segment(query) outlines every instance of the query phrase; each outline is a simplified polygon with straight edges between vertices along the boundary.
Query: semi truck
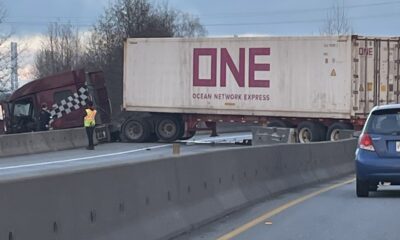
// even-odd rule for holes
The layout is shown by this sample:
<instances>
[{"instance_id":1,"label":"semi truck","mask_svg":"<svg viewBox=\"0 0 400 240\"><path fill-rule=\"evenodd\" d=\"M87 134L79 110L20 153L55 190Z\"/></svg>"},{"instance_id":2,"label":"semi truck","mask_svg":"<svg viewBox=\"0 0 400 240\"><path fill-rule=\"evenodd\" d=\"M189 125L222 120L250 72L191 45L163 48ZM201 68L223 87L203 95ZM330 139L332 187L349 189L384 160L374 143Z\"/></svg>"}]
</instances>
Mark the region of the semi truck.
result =
<instances>
[{"instance_id":1,"label":"semi truck","mask_svg":"<svg viewBox=\"0 0 400 240\"><path fill-rule=\"evenodd\" d=\"M361 129L370 110L377 105L399 102L400 37L366 37L353 35L348 36L272 37L195 38L130 38L125 41L124 54L123 103L124 116L117 127L123 140L132 142L155 141L172 141L189 138L205 126L217 134L216 123L222 122L253 123L276 127L297 128L299 142L307 142L337 139L339 131L345 129Z\"/></svg>"},{"instance_id":2,"label":"semi truck","mask_svg":"<svg viewBox=\"0 0 400 240\"><path fill-rule=\"evenodd\" d=\"M83 127L84 107L89 100L94 102L98 111L96 118L96 136L99 141L108 141L110 136L108 132L109 124L111 120L111 113L110 104L105 84L105 80L102 72L87 72L83 69L79 69L34 80L24 85L5 98L1 103L0 108L0 133L10 134L35 131L39 131L39 115L42 104L47 104L51 117L49 124L51 129L63 129L79 127Z\"/></svg>"}]
</instances>

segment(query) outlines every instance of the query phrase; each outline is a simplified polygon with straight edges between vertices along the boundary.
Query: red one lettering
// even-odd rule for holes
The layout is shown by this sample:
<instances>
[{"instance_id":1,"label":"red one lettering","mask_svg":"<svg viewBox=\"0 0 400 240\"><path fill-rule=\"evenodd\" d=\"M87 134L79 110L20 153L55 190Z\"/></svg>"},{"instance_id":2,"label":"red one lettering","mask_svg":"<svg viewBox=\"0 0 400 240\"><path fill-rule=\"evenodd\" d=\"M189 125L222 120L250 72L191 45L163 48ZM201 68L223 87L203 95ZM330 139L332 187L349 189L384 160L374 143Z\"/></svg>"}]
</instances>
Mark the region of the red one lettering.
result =
<instances>
[{"instance_id":1,"label":"red one lettering","mask_svg":"<svg viewBox=\"0 0 400 240\"><path fill-rule=\"evenodd\" d=\"M239 52L239 71L235 66L233 61L226 48L222 48L221 51L221 69L220 78L221 84L220 82L221 87L225 87L226 85L226 68L227 64L232 73L239 87L244 87L245 83L245 49L240 47Z\"/></svg>"},{"instance_id":2,"label":"red one lettering","mask_svg":"<svg viewBox=\"0 0 400 240\"><path fill-rule=\"evenodd\" d=\"M216 63L217 53L217 49L213 48L203 48L201 49L194 49L193 58L193 86L216 86L216 77L217 67ZM210 79L200 79L199 76L199 70L200 64L199 62L200 56L210 56L211 58L211 75Z\"/></svg>"},{"instance_id":3,"label":"red one lettering","mask_svg":"<svg viewBox=\"0 0 400 240\"><path fill-rule=\"evenodd\" d=\"M363 56L361 55L372 56L373 54L373 48L359 48L359 55Z\"/></svg>"},{"instance_id":4,"label":"red one lettering","mask_svg":"<svg viewBox=\"0 0 400 240\"><path fill-rule=\"evenodd\" d=\"M215 48L195 48L193 52L193 86L202 87L217 87L217 56L218 50ZM220 62L219 66L220 74L220 81L219 85L222 87L226 87L227 71L228 67L239 87L245 87L245 49L240 47L239 52L238 66L236 66L231 56L226 48L222 48L220 51ZM270 48L249 48L248 67L248 86L252 88L270 88L270 80L264 79L255 79L256 72L262 71L265 72L270 71L270 63L262 63L256 62L256 56L270 56ZM209 68L211 72L210 78L205 79L201 79L199 75L200 73L200 57L208 57L211 59L210 66L201 66L204 68Z\"/></svg>"},{"instance_id":5,"label":"red one lettering","mask_svg":"<svg viewBox=\"0 0 400 240\"><path fill-rule=\"evenodd\" d=\"M268 48L256 48L254 49L250 49L249 54L249 87L260 87L269 88L269 84L270 84L269 80L256 80L255 77L255 72L258 71L270 71L270 64L259 64L255 63L255 60L256 56L265 55L270 55L270 49Z\"/></svg>"}]
</instances>

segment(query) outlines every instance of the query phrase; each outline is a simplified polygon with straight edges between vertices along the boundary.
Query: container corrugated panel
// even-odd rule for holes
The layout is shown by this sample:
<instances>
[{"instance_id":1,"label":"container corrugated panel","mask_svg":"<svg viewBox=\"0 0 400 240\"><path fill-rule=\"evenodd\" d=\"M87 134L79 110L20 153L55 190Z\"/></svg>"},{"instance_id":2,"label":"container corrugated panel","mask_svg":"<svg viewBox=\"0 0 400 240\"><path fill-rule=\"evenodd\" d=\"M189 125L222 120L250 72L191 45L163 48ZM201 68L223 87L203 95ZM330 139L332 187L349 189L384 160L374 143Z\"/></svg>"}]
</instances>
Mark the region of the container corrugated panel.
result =
<instances>
[{"instance_id":1,"label":"container corrugated panel","mask_svg":"<svg viewBox=\"0 0 400 240\"><path fill-rule=\"evenodd\" d=\"M355 37L353 40L353 86L353 108L355 116L365 116L374 106L392 103L399 103L399 94L400 90L399 79L400 74L399 69L400 38L378 37Z\"/></svg>"},{"instance_id":2,"label":"container corrugated panel","mask_svg":"<svg viewBox=\"0 0 400 240\"><path fill-rule=\"evenodd\" d=\"M343 36L339 37L266 37L234 38L164 39L127 39L125 46L124 75L124 108L130 111L193 113L243 115L350 119L356 115L365 115L373 105L381 101L370 102L378 95L387 99L398 98L394 91L388 91L399 87L393 83L398 69L390 63L398 59L398 54L385 56L385 44L376 45L380 48L380 59L377 59L376 48L369 50L370 42L359 37ZM380 85L380 92L376 91L376 71L378 64L380 69L380 79L382 80L383 68L390 72L386 86ZM389 49L396 49L395 43L389 43ZM383 59L389 59L389 67L385 64ZM369 51L374 51L371 61ZM368 57L362 57L366 52ZM367 48L360 46L366 44ZM393 82L392 86L387 84Z\"/></svg>"}]
</instances>

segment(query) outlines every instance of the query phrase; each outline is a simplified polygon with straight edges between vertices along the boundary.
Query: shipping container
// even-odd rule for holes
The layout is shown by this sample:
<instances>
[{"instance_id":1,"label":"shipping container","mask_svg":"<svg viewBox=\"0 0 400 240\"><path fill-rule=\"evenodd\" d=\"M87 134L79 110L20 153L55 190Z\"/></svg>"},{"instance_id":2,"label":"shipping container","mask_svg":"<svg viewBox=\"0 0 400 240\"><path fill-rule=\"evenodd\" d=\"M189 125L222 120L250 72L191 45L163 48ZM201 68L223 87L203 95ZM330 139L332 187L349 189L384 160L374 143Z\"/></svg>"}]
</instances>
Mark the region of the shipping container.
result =
<instances>
[{"instance_id":1,"label":"shipping container","mask_svg":"<svg viewBox=\"0 0 400 240\"><path fill-rule=\"evenodd\" d=\"M335 139L340 129L360 129L373 106L399 102L399 51L400 37L323 36L309 37L245 37L223 38L173 38L127 39L125 43L123 100L123 109L133 114L125 120L132 126L123 125L122 134L126 139L134 141L147 139L152 136L162 140L173 140L191 135L197 130L198 123L205 122L210 128L220 121L266 123L272 126L298 128L300 142ZM144 137L134 133L143 133L143 128L147 128Z\"/></svg>"}]
</instances>

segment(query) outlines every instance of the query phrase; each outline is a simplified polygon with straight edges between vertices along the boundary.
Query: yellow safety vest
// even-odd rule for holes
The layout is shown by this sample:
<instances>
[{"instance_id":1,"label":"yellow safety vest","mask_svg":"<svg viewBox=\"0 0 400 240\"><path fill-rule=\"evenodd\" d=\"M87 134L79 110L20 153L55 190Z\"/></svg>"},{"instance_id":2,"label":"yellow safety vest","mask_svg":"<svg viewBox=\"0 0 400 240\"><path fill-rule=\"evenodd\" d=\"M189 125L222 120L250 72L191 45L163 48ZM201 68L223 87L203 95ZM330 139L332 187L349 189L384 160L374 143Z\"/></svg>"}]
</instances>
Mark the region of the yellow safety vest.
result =
<instances>
[{"instance_id":1,"label":"yellow safety vest","mask_svg":"<svg viewBox=\"0 0 400 240\"><path fill-rule=\"evenodd\" d=\"M84 121L84 127L96 126L95 125L95 116L97 112L96 110L86 109L85 110L87 115L85 116Z\"/></svg>"}]
</instances>

